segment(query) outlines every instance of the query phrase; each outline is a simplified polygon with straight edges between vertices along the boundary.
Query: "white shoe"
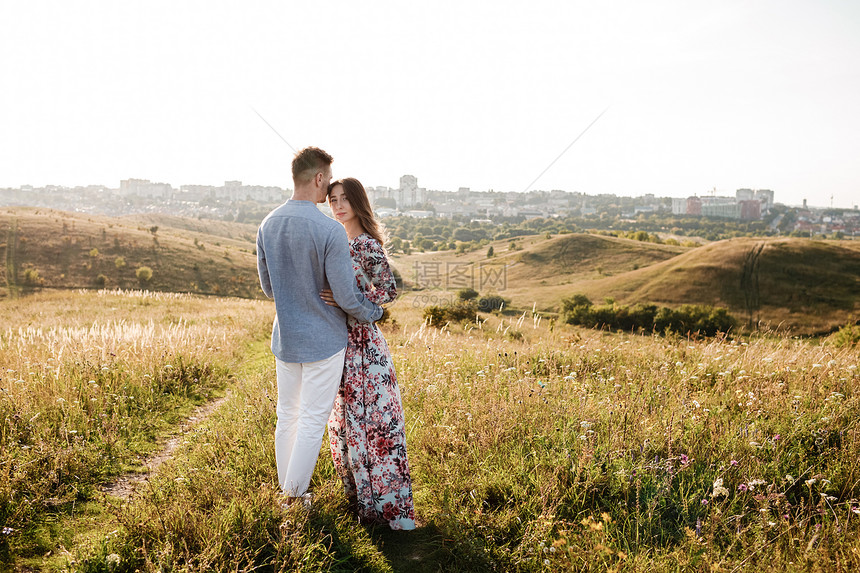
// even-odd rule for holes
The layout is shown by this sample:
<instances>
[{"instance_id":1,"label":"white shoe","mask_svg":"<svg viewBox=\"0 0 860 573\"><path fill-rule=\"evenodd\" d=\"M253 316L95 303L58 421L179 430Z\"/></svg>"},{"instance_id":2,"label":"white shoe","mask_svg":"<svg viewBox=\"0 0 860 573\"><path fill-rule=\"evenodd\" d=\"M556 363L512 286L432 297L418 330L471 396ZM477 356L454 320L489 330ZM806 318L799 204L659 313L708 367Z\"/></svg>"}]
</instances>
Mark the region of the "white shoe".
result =
<instances>
[{"instance_id":1,"label":"white shoe","mask_svg":"<svg viewBox=\"0 0 860 573\"><path fill-rule=\"evenodd\" d=\"M312 493L308 492L303 494L300 499L303 507L309 511L312 507Z\"/></svg>"},{"instance_id":2,"label":"white shoe","mask_svg":"<svg viewBox=\"0 0 860 573\"><path fill-rule=\"evenodd\" d=\"M299 497L288 498L288 501L281 504L282 509L287 510L295 504L300 503L304 509L309 510L312 508L312 494L308 492Z\"/></svg>"}]
</instances>

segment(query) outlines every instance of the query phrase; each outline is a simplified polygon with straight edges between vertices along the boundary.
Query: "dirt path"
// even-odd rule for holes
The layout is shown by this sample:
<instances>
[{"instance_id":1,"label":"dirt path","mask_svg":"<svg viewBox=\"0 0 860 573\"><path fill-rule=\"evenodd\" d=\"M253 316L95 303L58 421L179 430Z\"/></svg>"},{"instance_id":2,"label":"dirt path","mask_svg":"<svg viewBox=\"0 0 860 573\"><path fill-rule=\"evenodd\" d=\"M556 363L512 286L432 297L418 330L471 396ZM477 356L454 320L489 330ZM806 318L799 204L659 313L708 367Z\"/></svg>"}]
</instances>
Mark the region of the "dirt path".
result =
<instances>
[{"instance_id":1,"label":"dirt path","mask_svg":"<svg viewBox=\"0 0 860 573\"><path fill-rule=\"evenodd\" d=\"M101 487L101 491L110 496L125 499L129 498L138 484L144 481L150 476L155 473L162 463L173 458L173 454L187 434L221 406L232 393L228 390L225 396L197 407L192 413L180 426L178 432L172 435L165 443L161 449L144 459L143 463L147 468L147 472L134 472L122 475L115 480Z\"/></svg>"}]
</instances>

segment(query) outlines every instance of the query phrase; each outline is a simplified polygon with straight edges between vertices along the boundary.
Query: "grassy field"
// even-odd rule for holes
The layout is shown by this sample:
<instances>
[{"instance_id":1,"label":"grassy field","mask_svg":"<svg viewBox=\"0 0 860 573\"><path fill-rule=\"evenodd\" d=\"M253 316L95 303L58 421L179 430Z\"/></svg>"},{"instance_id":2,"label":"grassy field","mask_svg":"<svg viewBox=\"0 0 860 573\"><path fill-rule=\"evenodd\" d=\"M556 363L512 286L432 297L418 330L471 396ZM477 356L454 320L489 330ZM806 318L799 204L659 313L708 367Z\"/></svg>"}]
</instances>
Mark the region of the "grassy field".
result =
<instances>
[{"instance_id":1,"label":"grassy field","mask_svg":"<svg viewBox=\"0 0 860 573\"><path fill-rule=\"evenodd\" d=\"M271 302L122 291L46 292L0 303L0 568L16 571L606 571L852 571L860 567L860 351L819 341L761 335L743 339L688 340L597 332L560 325L527 311L515 316L482 315L479 321L433 329L420 322L424 292L405 296L391 306L392 320L382 326L393 352L407 416L408 443L419 529L408 533L360 526L349 514L325 448L313 476L314 508L280 508L272 444L274 425L274 368L267 346L273 308ZM126 499L103 494L100 487L125 472L144 470L146 456L158 450L196 406L220 395L226 398L208 418L181 434L181 446Z\"/></svg>"}]
</instances>

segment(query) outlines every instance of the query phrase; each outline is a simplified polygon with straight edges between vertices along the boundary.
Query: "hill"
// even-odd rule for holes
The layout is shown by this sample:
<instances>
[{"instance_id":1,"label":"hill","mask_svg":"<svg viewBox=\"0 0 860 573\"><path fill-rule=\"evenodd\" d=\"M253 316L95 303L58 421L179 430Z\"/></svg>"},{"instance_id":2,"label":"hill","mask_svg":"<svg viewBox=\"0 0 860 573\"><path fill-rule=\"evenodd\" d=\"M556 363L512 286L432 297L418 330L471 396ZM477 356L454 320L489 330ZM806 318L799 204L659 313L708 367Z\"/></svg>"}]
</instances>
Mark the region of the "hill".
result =
<instances>
[{"instance_id":1,"label":"hill","mask_svg":"<svg viewBox=\"0 0 860 573\"><path fill-rule=\"evenodd\" d=\"M153 213L151 214L139 214L122 216L118 220L133 226L168 228L174 231L185 230L223 238L241 240L254 243L259 222L253 223L244 223L230 222L214 219L202 219L170 215L162 213Z\"/></svg>"},{"instance_id":2,"label":"hill","mask_svg":"<svg viewBox=\"0 0 860 573\"><path fill-rule=\"evenodd\" d=\"M852 241L818 241L794 238L738 238L711 243L649 267L582 285L582 292L589 295L611 296L621 303L649 302L674 306L687 303L722 306L742 320L788 326L801 333L826 331L845 324L860 310L860 244Z\"/></svg>"},{"instance_id":3,"label":"hill","mask_svg":"<svg viewBox=\"0 0 860 573\"><path fill-rule=\"evenodd\" d=\"M459 254L449 251L392 256L394 264L399 267L408 285L423 288L433 285L432 275L437 272L442 274L436 284L453 291L470 285L482 293L493 291L513 300L517 305L531 307L534 303L540 308L551 309L577 285L609 275L624 273L670 259L690 248L651 243L600 235L576 233L553 236L539 235L520 237L513 242L508 239L496 241L477 251ZM494 256L490 258L486 256L489 245L494 248Z\"/></svg>"},{"instance_id":4,"label":"hill","mask_svg":"<svg viewBox=\"0 0 860 573\"><path fill-rule=\"evenodd\" d=\"M486 249L458 255L450 251L394 256L395 261L404 271L404 277L419 287L431 286L422 273L435 264L434 272L448 272L437 283L452 292L463 287L450 272L460 266L470 268L472 286L482 294L494 291L512 300L514 307L559 311L561 299L577 293L585 294L598 305L609 297L620 304L655 304L675 307L685 304L722 306L741 321L791 328L797 334L826 332L855 318L860 310L860 241L817 241L795 238L738 238L711 243L695 248L671 246L590 234L567 234L550 238L535 236L520 239L517 248L512 250L508 241L493 241L495 257L487 258ZM493 271L503 279L482 282Z\"/></svg>"},{"instance_id":5,"label":"hill","mask_svg":"<svg viewBox=\"0 0 860 573\"><path fill-rule=\"evenodd\" d=\"M116 218L71 213L41 208L7 208L0 211L0 247L5 263L0 270L0 292L24 290L40 287L61 288L145 288L158 291L188 292L258 298L263 297L257 280L254 235L249 226L213 221L200 221L169 216ZM142 283L135 274L140 266L152 269L151 279Z\"/></svg>"},{"instance_id":6,"label":"hill","mask_svg":"<svg viewBox=\"0 0 860 573\"><path fill-rule=\"evenodd\" d=\"M580 292L599 304L609 297L621 304L645 303L672 306L695 304L724 306L741 321L787 327L800 334L826 332L856 318L860 310L860 243L853 241L817 241L793 238L739 238L716 242L696 248L664 245L600 235L576 233L552 236L538 235L496 241L479 250L460 254L450 251L392 255L392 263L409 287L424 289L412 303L419 304L443 300L435 289L447 290L449 299L457 289L470 286L483 294L494 292L512 300L514 307L558 311L562 299ZM5 264L0 267L0 294L40 287L64 288L130 288L262 298L257 279L253 225L155 215L114 218L33 208L8 208L0 211L0 248ZM142 283L136 275L138 267L152 268L152 279ZM493 246L494 256L487 257L488 247Z\"/></svg>"}]
</instances>

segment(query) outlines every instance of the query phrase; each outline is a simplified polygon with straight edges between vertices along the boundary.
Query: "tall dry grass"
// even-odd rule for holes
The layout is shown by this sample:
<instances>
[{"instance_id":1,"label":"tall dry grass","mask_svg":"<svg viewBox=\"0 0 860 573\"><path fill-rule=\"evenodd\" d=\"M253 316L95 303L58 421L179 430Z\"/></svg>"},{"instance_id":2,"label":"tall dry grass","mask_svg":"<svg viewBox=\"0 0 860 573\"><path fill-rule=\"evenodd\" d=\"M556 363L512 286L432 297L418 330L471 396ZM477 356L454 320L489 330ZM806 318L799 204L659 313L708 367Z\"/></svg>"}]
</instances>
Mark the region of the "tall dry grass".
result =
<instances>
[{"instance_id":1,"label":"tall dry grass","mask_svg":"<svg viewBox=\"0 0 860 573\"><path fill-rule=\"evenodd\" d=\"M249 339L259 338L271 325L271 307L261 302L210 299L135 291L101 291L97 292L46 293L4 302L0 309L0 431L0 522L7 533L18 532L21 540L38 529L47 516L62 513L75 504L95 498L98 484L141 462L141 457L155 447L158 437L196 404L206 400L229 383L231 366L240 356Z\"/></svg>"},{"instance_id":2,"label":"tall dry grass","mask_svg":"<svg viewBox=\"0 0 860 573\"><path fill-rule=\"evenodd\" d=\"M74 564L81 571L231 570L296 571L642 571L854 570L860 565L860 446L858 442L860 353L819 342L781 337L695 340L597 332L556 324L528 311L512 317L482 314L480 320L437 328L421 324L421 309L408 299L395 304L384 332L392 350L407 417L407 436L419 531L398 535L360 526L349 514L325 446L312 481L316 502L311 512L280 508L272 451L274 372L266 347L270 313L263 311L265 328L236 330L220 350L200 350L198 365L213 351L241 357L231 396L217 413L186 437L183 447L127 504L109 503L115 531L74 548ZM193 319L178 300L140 317L157 330L184 319L184 328L228 323L223 310L212 320ZM165 361L155 358L150 376L164 369ZM258 341L248 355L247 340Z\"/></svg>"}]
</instances>

